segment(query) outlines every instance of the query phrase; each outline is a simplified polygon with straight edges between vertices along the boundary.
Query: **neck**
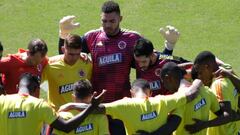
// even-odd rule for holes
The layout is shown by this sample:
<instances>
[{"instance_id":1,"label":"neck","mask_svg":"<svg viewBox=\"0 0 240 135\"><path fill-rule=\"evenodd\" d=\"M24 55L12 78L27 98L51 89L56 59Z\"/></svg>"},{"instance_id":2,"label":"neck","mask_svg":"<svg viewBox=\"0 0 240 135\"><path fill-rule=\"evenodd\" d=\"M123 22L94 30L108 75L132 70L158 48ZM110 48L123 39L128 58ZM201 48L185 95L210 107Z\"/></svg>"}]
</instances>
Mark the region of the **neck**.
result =
<instances>
[{"instance_id":1,"label":"neck","mask_svg":"<svg viewBox=\"0 0 240 135\"><path fill-rule=\"evenodd\" d=\"M77 61L73 62L68 61L68 60L64 55L64 62L69 65L71 66L75 64L76 62Z\"/></svg>"},{"instance_id":2,"label":"neck","mask_svg":"<svg viewBox=\"0 0 240 135\"><path fill-rule=\"evenodd\" d=\"M30 93L27 87L19 87L19 89L18 93L21 94L30 94Z\"/></svg>"},{"instance_id":3,"label":"neck","mask_svg":"<svg viewBox=\"0 0 240 135\"><path fill-rule=\"evenodd\" d=\"M109 37L113 37L117 36L120 32L120 28L118 28L114 33L110 35L106 34L108 38Z\"/></svg>"},{"instance_id":4,"label":"neck","mask_svg":"<svg viewBox=\"0 0 240 135\"><path fill-rule=\"evenodd\" d=\"M33 66L33 64L30 57L27 57L25 60L27 64L28 65Z\"/></svg>"}]
</instances>

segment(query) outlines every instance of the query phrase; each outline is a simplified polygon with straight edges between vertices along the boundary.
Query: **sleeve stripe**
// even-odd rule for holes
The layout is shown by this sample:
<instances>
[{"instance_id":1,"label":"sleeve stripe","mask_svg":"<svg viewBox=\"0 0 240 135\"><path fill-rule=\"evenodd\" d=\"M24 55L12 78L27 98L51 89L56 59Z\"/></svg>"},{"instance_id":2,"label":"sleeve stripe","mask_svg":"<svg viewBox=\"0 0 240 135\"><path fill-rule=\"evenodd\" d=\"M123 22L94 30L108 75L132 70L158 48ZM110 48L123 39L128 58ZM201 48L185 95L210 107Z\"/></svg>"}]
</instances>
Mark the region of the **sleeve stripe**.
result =
<instances>
[{"instance_id":1,"label":"sleeve stripe","mask_svg":"<svg viewBox=\"0 0 240 135\"><path fill-rule=\"evenodd\" d=\"M216 93L218 101L223 101L224 100L222 92L221 79L220 82L216 84Z\"/></svg>"}]
</instances>

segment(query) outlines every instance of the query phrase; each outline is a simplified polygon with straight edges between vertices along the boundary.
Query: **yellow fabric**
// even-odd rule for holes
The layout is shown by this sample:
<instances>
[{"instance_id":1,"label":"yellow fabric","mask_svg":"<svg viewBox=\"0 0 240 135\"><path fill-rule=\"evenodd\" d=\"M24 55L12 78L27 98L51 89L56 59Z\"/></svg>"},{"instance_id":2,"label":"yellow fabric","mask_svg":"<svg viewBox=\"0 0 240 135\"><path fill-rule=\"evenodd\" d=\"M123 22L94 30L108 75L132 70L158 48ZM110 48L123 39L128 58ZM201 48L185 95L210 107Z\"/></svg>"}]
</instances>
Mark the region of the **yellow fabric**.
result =
<instances>
[{"instance_id":1,"label":"yellow fabric","mask_svg":"<svg viewBox=\"0 0 240 135\"><path fill-rule=\"evenodd\" d=\"M217 99L216 96L212 93L208 87L201 87L200 90L200 92L196 99L188 103L184 106L177 108L184 110L184 112L181 123L180 124L176 131L175 130L174 135L191 135L185 130L184 126L187 124L191 124L195 123L192 119L194 118L206 121L209 119L209 111L216 112L220 110L220 107ZM192 135L206 135L207 131L207 129L203 130L202 130L199 132ZM173 114L178 115L179 115L179 113L173 112ZM184 91L184 89L180 89L180 91Z\"/></svg>"},{"instance_id":2,"label":"yellow fabric","mask_svg":"<svg viewBox=\"0 0 240 135\"><path fill-rule=\"evenodd\" d=\"M228 101L232 102L231 103L231 108L236 111L237 111L238 107L238 96L237 91L229 79L225 78L221 78L214 81L211 86L211 89L215 95L216 95L219 102ZM232 122L221 126L210 128L208 130L208 135L236 135L237 133L237 122ZM215 117L217 116L212 113L210 113L210 119L212 119L217 118Z\"/></svg>"},{"instance_id":3,"label":"yellow fabric","mask_svg":"<svg viewBox=\"0 0 240 135\"><path fill-rule=\"evenodd\" d=\"M34 97L30 96L23 96L16 94L12 95L2 96L0 96L0 127L1 135L39 135L43 123L51 124L53 121L57 119L57 116L55 112L48 103L41 99L38 99Z\"/></svg>"},{"instance_id":4,"label":"yellow fabric","mask_svg":"<svg viewBox=\"0 0 240 135\"><path fill-rule=\"evenodd\" d=\"M65 133L61 131L55 130L53 130L54 135L73 135L77 134L86 135L109 135L108 122L106 115L98 114L90 114L83 122L79 127L69 133ZM60 112L59 114L63 119L67 120L72 118L80 112L74 111L70 111L72 112Z\"/></svg>"},{"instance_id":5,"label":"yellow fabric","mask_svg":"<svg viewBox=\"0 0 240 135\"><path fill-rule=\"evenodd\" d=\"M73 85L76 81L78 81L82 79L87 79L91 80L92 72L92 63L90 62L85 62L81 59L79 57L79 59L75 64L71 66L67 64L63 61L63 55L60 55L49 58L50 63L44 68L42 76L42 82L46 80L48 80L49 87L48 96L48 101L55 106L55 109L58 110L60 106L67 103L72 101L72 97Z\"/></svg>"},{"instance_id":6,"label":"yellow fabric","mask_svg":"<svg viewBox=\"0 0 240 135\"><path fill-rule=\"evenodd\" d=\"M127 134L128 135L136 134L136 131L141 129L146 131L151 132L157 129L162 125L166 123L168 115L168 113L175 109L178 105L179 106L186 104L186 98L184 93L177 93L172 95L166 96L158 96L150 98L143 99L135 98L126 98L110 103L104 104L104 105L106 109L106 114L108 114L115 118L122 120L124 123Z\"/></svg>"}]
</instances>

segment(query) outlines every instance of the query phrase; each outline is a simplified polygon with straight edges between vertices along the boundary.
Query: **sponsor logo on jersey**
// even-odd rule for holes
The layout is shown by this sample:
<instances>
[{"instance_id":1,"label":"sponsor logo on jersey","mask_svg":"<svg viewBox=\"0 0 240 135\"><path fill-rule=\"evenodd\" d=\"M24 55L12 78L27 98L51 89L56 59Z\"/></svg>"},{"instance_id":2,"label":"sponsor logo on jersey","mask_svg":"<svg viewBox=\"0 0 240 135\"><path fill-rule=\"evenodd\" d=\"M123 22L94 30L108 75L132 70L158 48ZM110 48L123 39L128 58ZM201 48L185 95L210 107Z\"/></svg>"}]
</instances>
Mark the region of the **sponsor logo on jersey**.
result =
<instances>
[{"instance_id":1,"label":"sponsor logo on jersey","mask_svg":"<svg viewBox=\"0 0 240 135\"><path fill-rule=\"evenodd\" d=\"M203 107L205 104L206 106L206 102L205 98L202 98L198 103L194 105L194 111L196 111Z\"/></svg>"},{"instance_id":2,"label":"sponsor logo on jersey","mask_svg":"<svg viewBox=\"0 0 240 135\"><path fill-rule=\"evenodd\" d=\"M154 111L153 112L145 114L142 114L141 117L141 121L149 120L153 119L157 117L157 113L158 112Z\"/></svg>"},{"instance_id":3,"label":"sponsor logo on jersey","mask_svg":"<svg viewBox=\"0 0 240 135\"><path fill-rule=\"evenodd\" d=\"M84 132L93 130L93 124L91 124L93 123L89 124L77 127L75 130L75 132L76 134Z\"/></svg>"},{"instance_id":4,"label":"sponsor logo on jersey","mask_svg":"<svg viewBox=\"0 0 240 135\"><path fill-rule=\"evenodd\" d=\"M59 86L59 94L62 94L67 93L73 91L73 83L69 84L67 84L65 85Z\"/></svg>"},{"instance_id":5,"label":"sponsor logo on jersey","mask_svg":"<svg viewBox=\"0 0 240 135\"><path fill-rule=\"evenodd\" d=\"M82 70L81 70L78 72L80 77L84 77L85 76L85 72Z\"/></svg>"},{"instance_id":6,"label":"sponsor logo on jersey","mask_svg":"<svg viewBox=\"0 0 240 135\"><path fill-rule=\"evenodd\" d=\"M161 88L161 84L159 80L155 81L149 83L150 85L150 89L153 90L159 90Z\"/></svg>"},{"instance_id":7,"label":"sponsor logo on jersey","mask_svg":"<svg viewBox=\"0 0 240 135\"><path fill-rule=\"evenodd\" d=\"M119 49L125 49L127 44L126 43L125 41L120 41L118 44Z\"/></svg>"},{"instance_id":8,"label":"sponsor logo on jersey","mask_svg":"<svg viewBox=\"0 0 240 135\"><path fill-rule=\"evenodd\" d=\"M13 118L25 118L26 116L26 111L17 111L15 112L9 112L8 114L8 118L12 119Z\"/></svg>"},{"instance_id":9,"label":"sponsor logo on jersey","mask_svg":"<svg viewBox=\"0 0 240 135\"><path fill-rule=\"evenodd\" d=\"M98 62L99 66L101 66L117 63L121 63L122 61L122 54L120 53L114 53L116 54L105 55L107 56L102 56L98 58Z\"/></svg>"},{"instance_id":10,"label":"sponsor logo on jersey","mask_svg":"<svg viewBox=\"0 0 240 135\"><path fill-rule=\"evenodd\" d=\"M155 75L160 77L161 72L161 68L157 68L155 71Z\"/></svg>"}]
</instances>

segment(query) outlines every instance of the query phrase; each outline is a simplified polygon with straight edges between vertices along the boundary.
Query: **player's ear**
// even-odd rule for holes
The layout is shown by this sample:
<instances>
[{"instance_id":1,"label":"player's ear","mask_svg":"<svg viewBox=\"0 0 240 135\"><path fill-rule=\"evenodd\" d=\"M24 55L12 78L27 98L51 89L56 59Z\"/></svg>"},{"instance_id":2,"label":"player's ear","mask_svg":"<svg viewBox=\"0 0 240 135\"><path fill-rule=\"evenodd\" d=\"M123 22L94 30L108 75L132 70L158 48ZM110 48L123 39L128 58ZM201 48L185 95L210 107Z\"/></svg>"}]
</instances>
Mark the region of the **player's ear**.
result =
<instances>
[{"instance_id":1,"label":"player's ear","mask_svg":"<svg viewBox=\"0 0 240 135\"><path fill-rule=\"evenodd\" d=\"M62 45L61 49L64 54L65 52L65 47L63 46Z\"/></svg>"},{"instance_id":2,"label":"player's ear","mask_svg":"<svg viewBox=\"0 0 240 135\"><path fill-rule=\"evenodd\" d=\"M134 97L135 93L133 89L130 89L131 97Z\"/></svg>"},{"instance_id":3,"label":"player's ear","mask_svg":"<svg viewBox=\"0 0 240 135\"><path fill-rule=\"evenodd\" d=\"M123 17L124 16L120 16L120 23L122 21Z\"/></svg>"}]
</instances>

